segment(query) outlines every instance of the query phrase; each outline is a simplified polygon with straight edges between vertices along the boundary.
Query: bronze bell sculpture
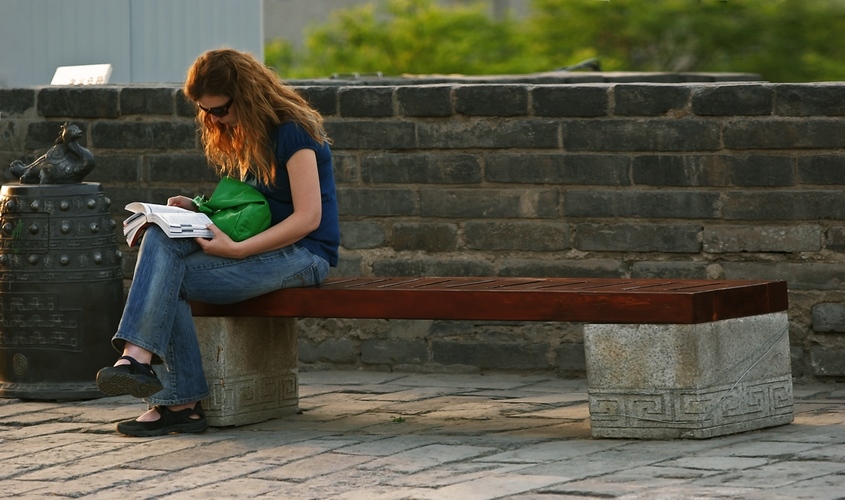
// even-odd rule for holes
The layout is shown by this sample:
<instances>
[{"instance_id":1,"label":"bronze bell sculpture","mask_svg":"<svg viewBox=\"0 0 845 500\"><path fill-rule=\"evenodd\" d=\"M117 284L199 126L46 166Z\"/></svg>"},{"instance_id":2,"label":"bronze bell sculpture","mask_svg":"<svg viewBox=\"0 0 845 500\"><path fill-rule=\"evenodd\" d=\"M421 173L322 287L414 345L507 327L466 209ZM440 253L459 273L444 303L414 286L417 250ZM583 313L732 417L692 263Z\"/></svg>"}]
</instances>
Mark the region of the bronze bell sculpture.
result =
<instances>
[{"instance_id":1,"label":"bronze bell sculpture","mask_svg":"<svg viewBox=\"0 0 845 500\"><path fill-rule=\"evenodd\" d=\"M122 253L117 248L116 223L110 216L110 202L99 183L81 182L94 166L94 154L77 143L84 133L78 126L65 122L54 145L44 154L28 165L19 160L10 163L9 173L20 179L20 183L7 183L0 190L0 398L69 400L102 397L94 382L97 369L113 362L115 354L110 342L119 322L123 305Z\"/></svg>"}]
</instances>

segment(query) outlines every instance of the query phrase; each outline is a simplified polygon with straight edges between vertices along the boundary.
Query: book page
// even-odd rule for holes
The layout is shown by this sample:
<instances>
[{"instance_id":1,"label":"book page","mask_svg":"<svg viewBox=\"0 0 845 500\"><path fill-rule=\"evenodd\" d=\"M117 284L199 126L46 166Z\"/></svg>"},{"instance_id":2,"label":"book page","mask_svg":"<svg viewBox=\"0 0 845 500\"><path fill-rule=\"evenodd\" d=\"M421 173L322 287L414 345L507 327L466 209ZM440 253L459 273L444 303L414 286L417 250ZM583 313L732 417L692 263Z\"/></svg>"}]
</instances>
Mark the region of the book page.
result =
<instances>
[{"instance_id":1,"label":"book page","mask_svg":"<svg viewBox=\"0 0 845 500\"><path fill-rule=\"evenodd\" d=\"M131 212L138 212L147 214L152 213L178 213L182 212L190 214L194 214L197 213L179 207L141 202L134 202L125 206L125 209Z\"/></svg>"},{"instance_id":2,"label":"book page","mask_svg":"<svg viewBox=\"0 0 845 500\"><path fill-rule=\"evenodd\" d=\"M169 238L181 238L192 237L213 238L213 233L206 227L213 223L206 214L183 209L179 207L139 202L133 202L124 207L131 212L136 212L124 221L124 233L130 246L137 244L147 225L152 223L158 225Z\"/></svg>"}]
</instances>

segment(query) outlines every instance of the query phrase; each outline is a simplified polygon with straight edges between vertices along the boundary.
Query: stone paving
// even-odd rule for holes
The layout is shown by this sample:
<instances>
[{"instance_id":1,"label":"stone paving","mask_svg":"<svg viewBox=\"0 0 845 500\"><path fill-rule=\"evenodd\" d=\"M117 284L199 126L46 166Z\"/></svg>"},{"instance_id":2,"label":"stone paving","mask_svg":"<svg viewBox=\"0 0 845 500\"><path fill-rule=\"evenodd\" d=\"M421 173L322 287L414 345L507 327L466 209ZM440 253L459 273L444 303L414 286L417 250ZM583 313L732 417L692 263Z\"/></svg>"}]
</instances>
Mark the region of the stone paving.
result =
<instances>
[{"instance_id":1,"label":"stone paving","mask_svg":"<svg viewBox=\"0 0 845 500\"><path fill-rule=\"evenodd\" d=\"M590 438L586 382L538 375L492 374L423 374L346 371L300 373L300 414L243 427L212 428L202 434L132 439L115 434L114 422L139 415L146 406L128 396L77 402L36 402L0 398L0 498L183 499L259 498L373 500L424 499L683 499L845 499L845 384L795 383L795 423L764 430L702 440L645 441Z\"/></svg>"}]
</instances>

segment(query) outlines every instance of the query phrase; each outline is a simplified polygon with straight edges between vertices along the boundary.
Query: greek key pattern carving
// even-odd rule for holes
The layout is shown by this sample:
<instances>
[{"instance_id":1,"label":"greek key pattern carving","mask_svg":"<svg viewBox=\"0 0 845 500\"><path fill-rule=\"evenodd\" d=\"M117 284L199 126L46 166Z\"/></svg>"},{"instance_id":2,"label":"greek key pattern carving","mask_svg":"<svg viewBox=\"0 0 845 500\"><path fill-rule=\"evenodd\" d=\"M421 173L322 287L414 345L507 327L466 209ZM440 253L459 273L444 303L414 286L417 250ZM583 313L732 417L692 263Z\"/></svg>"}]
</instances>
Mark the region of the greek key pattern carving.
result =
<instances>
[{"instance_id":1,"label":"greek key pattern carving","mask_svg":"<svg viewBox=\"0 0 845 500\"><path fill-rule=\"evenodd\" d=\"M218 409L223 414L270 409L298 404L297 375L294 373L277 373L275 374L250 374L237 377L228 377L224 380L214 381L211 388L211 406Z\"/></svg>"},{"instance_id":2,"label":"greek key pattern carving","mask_svg":"<svg viewBox=\"0 0 845 500\"><path fill-rule=\"evenodd\" d=\"M624 392L589 389L591 422L595 425L627 427L652 427L667 424L685 426L713 426L792 414L792 386L791 377L787 375L775 379L700 389L635 390Z\"/></svg>"}]
</instances>

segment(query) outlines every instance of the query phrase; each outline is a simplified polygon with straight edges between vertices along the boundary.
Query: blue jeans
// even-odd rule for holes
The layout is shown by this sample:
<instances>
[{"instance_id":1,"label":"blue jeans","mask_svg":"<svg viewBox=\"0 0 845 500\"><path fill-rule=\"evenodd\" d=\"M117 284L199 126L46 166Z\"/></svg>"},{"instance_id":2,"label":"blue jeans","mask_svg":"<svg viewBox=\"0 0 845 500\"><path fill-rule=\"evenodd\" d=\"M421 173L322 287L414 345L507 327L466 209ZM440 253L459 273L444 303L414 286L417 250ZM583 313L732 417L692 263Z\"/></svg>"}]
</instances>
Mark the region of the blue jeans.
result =
<instances>
[{"instance_id":1,"label":"blue jeans","mask_svg":"<svg viewBox=\"0 0 845 500\"><path fill-rule=\"evenodd\" d=\"M237 302L282 288L314 286L322 282L328 274L329 266L326 260L295 244L284 248L240 259L222 258L205 254L191 238L169 239L158 227L150 227L144 235L140 247L135 272L118 330L111 342L120 353L127 341L153 353L154 368L165 388L146 400L149 404L172 406L203 400L210 394L203 371L198 339L188 300L220 304Z\"/></svg>"}]
</instances>

